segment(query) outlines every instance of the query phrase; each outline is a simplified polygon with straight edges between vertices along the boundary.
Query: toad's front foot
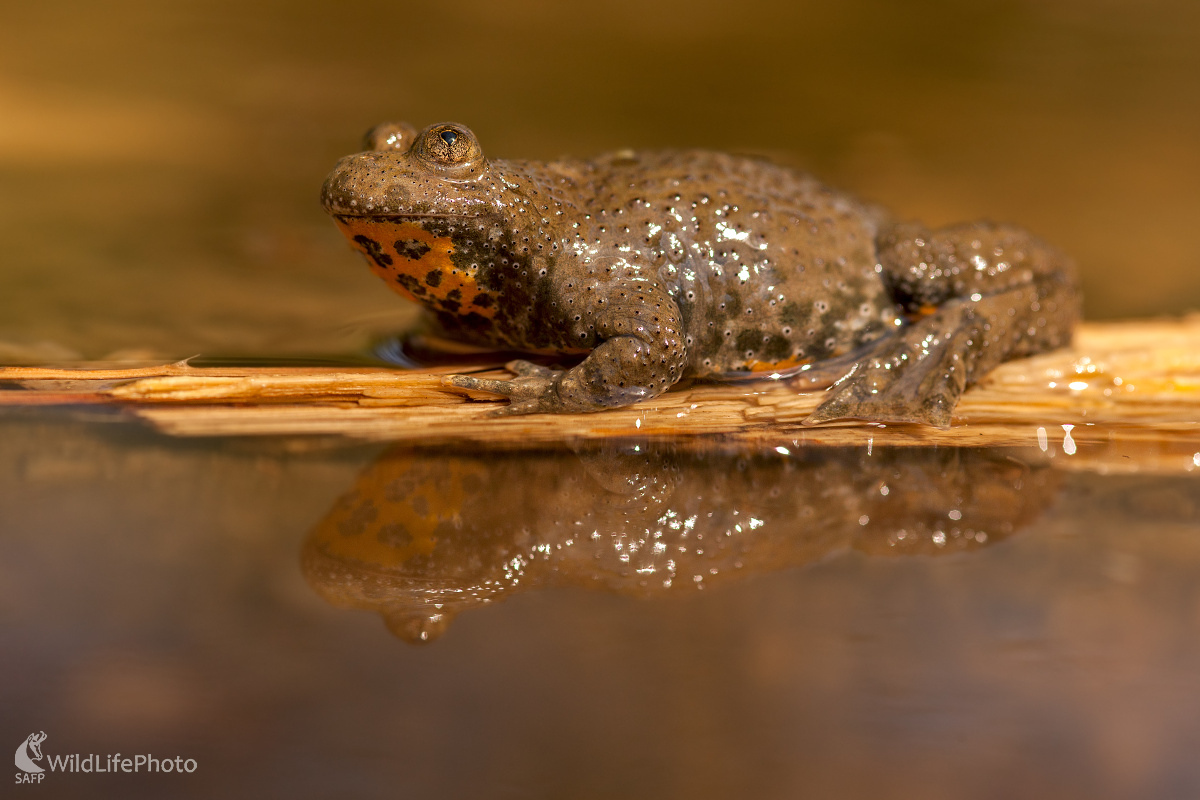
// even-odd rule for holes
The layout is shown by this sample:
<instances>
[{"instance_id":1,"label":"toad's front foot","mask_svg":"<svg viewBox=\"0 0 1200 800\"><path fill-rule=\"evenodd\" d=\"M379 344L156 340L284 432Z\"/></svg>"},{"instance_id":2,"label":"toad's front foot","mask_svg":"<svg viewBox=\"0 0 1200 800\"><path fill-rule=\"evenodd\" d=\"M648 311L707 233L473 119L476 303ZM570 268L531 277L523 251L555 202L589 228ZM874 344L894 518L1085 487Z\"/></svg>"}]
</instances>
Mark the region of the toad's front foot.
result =
<instances>
[{"instance_id":1,"label":"toad's front foot","mask_svg":"<svg viewBox=\"0 0 1200 800\"><path fill-rule=\"evenodd\" d=\"M523 360L515 360L504 366L517 376L510 380L481 379L463 375L447 376L446 383L459 388L487 392L509 398L510 404L490 410L489 414L493 416L503 416L578 410L566 408L557 390L565 371L545 367Z\"/></svg>"}]
</instances>

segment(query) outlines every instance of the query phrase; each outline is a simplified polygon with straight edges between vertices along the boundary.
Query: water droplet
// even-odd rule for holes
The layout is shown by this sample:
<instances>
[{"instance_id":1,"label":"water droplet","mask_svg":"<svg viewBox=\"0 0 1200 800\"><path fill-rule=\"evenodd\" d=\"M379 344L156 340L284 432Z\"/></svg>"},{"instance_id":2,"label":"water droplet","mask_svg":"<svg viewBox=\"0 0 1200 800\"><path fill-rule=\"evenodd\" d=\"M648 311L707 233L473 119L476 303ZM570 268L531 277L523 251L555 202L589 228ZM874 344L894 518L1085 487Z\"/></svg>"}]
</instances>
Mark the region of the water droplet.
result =
<instances>
[{"instance_id":1,"label":"water droplet","mask_svg":"<svg viewBox=\"0 0 1200 800\"><path fill-rule=\"evenodd\" d=\"M1063 452L1068 455L1073 455L1076 451L1076 446L1071 435L1071 431L1075 425L1063 424L1062 427L1064 431Z\"/></svg>"}]
</instances>

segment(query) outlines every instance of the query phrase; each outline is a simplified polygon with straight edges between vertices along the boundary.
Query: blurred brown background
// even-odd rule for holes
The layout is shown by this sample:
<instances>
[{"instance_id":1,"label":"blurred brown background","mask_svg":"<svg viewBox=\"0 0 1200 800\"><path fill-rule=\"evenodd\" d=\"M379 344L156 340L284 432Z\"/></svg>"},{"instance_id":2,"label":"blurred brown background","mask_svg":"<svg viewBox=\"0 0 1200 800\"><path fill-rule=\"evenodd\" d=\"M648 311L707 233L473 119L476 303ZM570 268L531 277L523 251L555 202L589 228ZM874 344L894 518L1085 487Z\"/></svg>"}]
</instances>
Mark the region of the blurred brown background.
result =
<instances>
[{"instance_id":1,"label":"blurred brown background","mask_svg":"<svg viewBox=\"0 0 1200 800\"><path fill-rule=\"evenodd\" d=\"M337 156L356 149L363 130L384 118L406 118L419 125L451 118L474 126L490 155L544 158L619 148L697 146L770 154L907 216L937 223L980 217L1017 221L1074 254L1083 268L1087 315L1094 318L1177 313L1200 306L1200 273L1194 240L1200 193L1200 5L1180 0L744 2L491 3L317 2L52 2L6 5L0 32L0 359L33 360L68 356L331 353L360 347L363 329L388 326L404 307L358 263L316 205L319 184Z\"/></svg>"}]
</instances>

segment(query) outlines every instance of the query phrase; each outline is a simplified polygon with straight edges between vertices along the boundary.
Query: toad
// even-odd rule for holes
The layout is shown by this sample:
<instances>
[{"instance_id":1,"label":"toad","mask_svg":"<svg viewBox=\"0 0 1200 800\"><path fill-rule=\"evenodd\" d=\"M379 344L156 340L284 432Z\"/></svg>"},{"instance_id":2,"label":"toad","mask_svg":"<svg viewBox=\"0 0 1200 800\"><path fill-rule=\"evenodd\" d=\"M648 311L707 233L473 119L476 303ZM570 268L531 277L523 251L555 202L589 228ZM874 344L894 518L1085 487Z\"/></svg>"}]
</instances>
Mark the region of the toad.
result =
<instances>
[{"instance_id":1,"label":"toad","mask_svg":"<svg viewBox=\"0 0 1200 800\"><path fill-rule=\"evenodd\" d=\"M759 159L706 151L615 152L590 160L514 161L485 158L476 136L463 125L442 122L419 131L406 123L384 123L366 134L366 151L341 159L323 185L322 204L374 272L397 292L426 306L443 335L470 343L532 353L587 356L570 369L554 369L523 360L511 362L512 381L451 376L452 385L509 397L500 413L593 412L654 398L682 379L786 378L817 370L838 376L807 423L847 418L947 426L962 392L1002 361L1066 345L1079 313L1079 297L1073 265L1063 254L1016 227L979 221L934 229L894 219L806 175Z\"/></svg>"}]
</instances>

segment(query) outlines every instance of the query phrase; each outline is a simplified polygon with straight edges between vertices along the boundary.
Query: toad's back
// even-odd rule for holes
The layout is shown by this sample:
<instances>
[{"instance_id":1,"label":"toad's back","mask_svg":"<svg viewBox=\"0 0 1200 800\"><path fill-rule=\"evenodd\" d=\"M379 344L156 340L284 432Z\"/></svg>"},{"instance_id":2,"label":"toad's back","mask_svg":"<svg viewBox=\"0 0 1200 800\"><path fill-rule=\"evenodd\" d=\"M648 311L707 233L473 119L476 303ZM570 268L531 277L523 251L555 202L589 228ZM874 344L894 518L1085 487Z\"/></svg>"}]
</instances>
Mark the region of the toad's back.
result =
<instances>
[{"instance_id":1,"label":"toad's back","mask_svg":"<svg viewBox=\"0 0 1200 800\"><path fill-rule=\"evenodd\" d=\"M520 171L556 188L550 192L560 203L576 205L573 215L585 220L573 237L577 245L636 264L639 271L664 286L679 305L688 346L687 371L696 374L775 370L841 355L895 327L898 309L878 275L875 243L879 219L873 211L803 175L765 161L703 151L614 154L585 164L522 165Z\"/></svg>"}]
</instances>

